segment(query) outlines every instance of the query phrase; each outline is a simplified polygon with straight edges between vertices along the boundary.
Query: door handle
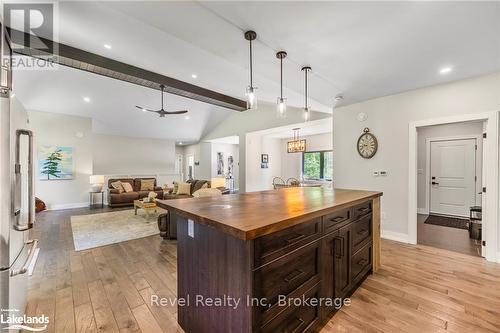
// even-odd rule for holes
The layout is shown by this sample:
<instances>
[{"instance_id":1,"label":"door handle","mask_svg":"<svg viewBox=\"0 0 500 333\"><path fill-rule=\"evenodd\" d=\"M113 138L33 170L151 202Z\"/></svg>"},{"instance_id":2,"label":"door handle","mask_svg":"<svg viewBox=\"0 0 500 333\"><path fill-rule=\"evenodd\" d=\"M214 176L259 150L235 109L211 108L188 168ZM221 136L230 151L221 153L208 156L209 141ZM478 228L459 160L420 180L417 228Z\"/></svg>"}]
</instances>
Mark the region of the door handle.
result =
<instances>
[{"instance_id":1,"label":"door handle","mask_svg":"<svg viewBox=\"0 0 500 333\"><path fill-rule=\"evenodd\" d=\"M432 181L434 182L431 182L432 185L439 185L439 183Z\"/></svg>"},{"instance_id":2,"label":"door handle","mask_svg":"<svg viewBox=\"0 0 500 333\"><path fill-rule=\"evenodd\" d=\"M34 239L27 242L26 241L26 245L27 245L31 244L31 248L29 252L28 256L22 268L20 269L11 271L10 277L14 277L13 276L25 274L28 270L33 260L34 256L34 255L38 246L39 241L36 239Z\"/></svg>"},{"instance_id":3,"label":"door handle","mask_svg":"<svg viewBox=\"0 0 500 333\"><path fill-rule=\"evenodd\" d=\"M34 175L33 156L33 132L29 130L21 129L16 131L15 156L15 179L14 200L16 200L17 196L21 197L21 175L20 152L20 139L22 135L28 136L28 206L28 224L19 224L20 214L20 208L14 208L15 222L14 229L18 231L25 231L32 228L34 223L34 206L35 206L33 190Z\"/></svg>"}]
</instances>

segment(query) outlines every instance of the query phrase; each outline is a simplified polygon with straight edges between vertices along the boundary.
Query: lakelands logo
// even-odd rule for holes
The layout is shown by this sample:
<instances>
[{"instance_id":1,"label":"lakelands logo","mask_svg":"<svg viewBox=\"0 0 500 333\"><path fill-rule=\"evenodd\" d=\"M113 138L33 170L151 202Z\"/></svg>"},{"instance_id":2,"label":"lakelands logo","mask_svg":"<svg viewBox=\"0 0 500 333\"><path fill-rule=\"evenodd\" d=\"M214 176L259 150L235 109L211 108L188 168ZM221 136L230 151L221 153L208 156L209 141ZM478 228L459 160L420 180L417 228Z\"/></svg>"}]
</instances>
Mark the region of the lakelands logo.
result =
<instances>
[{"instance_id":1,"label":"lakelands logo","mask_svg":"<svg viewBox=\"0 0 500 333\"><path fill-rule=\"evenodd\" d=\"M0 314L0 323L4 330L22 330L34 332L41 332L46 330L49 322L49 318L47 316L43 315L37 317L25 316L27 315L19 316L15 315L15 312L20 312L17 310L7 310L4 312L9 312L9 315L4 314Z\"/></svg>"}]
</instances>

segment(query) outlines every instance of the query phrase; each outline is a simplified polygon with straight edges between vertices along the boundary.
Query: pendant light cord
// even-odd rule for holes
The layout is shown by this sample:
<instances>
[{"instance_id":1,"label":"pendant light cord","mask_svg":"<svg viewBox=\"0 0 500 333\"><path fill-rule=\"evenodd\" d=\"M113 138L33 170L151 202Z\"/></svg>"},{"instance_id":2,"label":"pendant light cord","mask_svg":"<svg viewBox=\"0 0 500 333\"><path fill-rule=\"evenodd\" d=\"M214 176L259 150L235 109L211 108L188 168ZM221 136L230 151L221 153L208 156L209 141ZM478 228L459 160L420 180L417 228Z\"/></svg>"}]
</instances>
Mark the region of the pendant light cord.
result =
<instances>
[{"instance_id":1,"label":"pendant light cord","mask_svg":"<svg viewBox=\"0 0 500 333\"><path fill-rule=\"evenodd\" d=\"M249 40L250 52L250 87L253 88L253 67L252 50L252 40Z\"/></svg>"},{"instance_id":2,"label":"pendant light cord","mask_svg":"<svg viewBox=\"0 0 500 333\"><path fill-rule=\"evenodd\" d=\"M283 99L283 58L280 58L280 98Z\"/></svg>"},{"instance_id":3,"label":"pendant light cord","mask_svg":"<svg viewBox=\"0 0 500 333\"><path fill-rule=\"evenodd\" d=\"M305 69L305 107L307 110L308 105L307 103L308 101L308 97L307 99L308 93L308 86L307 75L308 69Z\"/></svg>"}]
</instances>

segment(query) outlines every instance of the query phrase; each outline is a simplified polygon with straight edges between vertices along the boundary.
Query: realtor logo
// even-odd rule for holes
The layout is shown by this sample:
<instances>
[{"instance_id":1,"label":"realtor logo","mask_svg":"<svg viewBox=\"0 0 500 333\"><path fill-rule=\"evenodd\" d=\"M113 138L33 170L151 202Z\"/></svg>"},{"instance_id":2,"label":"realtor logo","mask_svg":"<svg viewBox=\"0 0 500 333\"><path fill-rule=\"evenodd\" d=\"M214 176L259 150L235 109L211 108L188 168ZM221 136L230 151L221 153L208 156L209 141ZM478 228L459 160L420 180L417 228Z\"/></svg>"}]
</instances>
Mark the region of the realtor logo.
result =
<instances>
[{"instance_id":1,"label":"realtor logo","mask_svg":"<svg viewBox=\"0 0 500 333\"><path fill-rule=\"evenodd\" d=\"M57 7L57 3L5 3L3 7L5 22L9 32L11 41L11 47L13 52L12 59L12 68L20 70L50 70L57 69L57 63L56 58L58 54L57 44L51 42L57 40L56 18L55 14Z\"/></svg>"}]
</instances>

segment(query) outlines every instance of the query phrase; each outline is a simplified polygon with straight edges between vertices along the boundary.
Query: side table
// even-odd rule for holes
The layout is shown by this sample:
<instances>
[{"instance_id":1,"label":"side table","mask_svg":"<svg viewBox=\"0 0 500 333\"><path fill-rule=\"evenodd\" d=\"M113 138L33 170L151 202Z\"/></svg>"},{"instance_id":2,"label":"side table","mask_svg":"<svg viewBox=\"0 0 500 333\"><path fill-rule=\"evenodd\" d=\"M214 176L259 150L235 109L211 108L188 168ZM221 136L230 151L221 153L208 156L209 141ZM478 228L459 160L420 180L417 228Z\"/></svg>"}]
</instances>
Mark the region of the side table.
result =
<instances>
[{"instance_id":1,"label":"side table","mask_svg":"<svg viewBox=\"0 0 500 333\"><path fill-rule=\"evenodd\" d=\"M93 191L89 191L89 206L91 209L96 208L98 208L98 205L95 204L94 195L99 194L101 195L101 203L100 207L103 208L104 208L104 191L95 192Z\"/></svg>"}]
</instances>

